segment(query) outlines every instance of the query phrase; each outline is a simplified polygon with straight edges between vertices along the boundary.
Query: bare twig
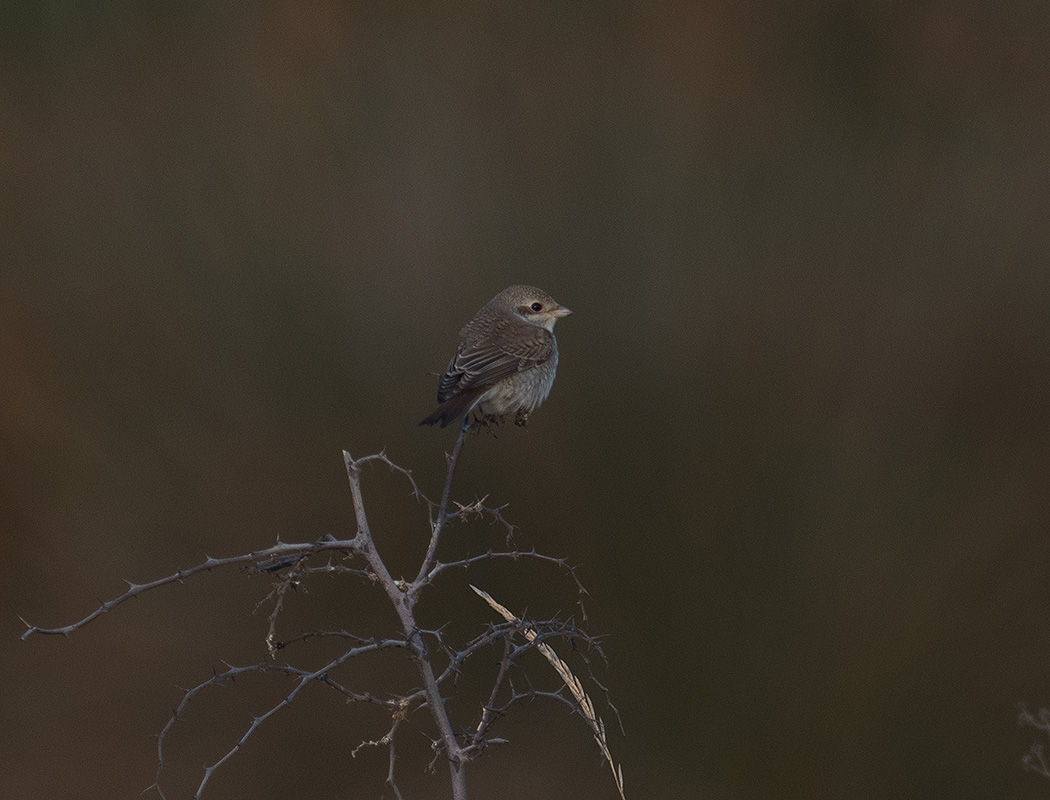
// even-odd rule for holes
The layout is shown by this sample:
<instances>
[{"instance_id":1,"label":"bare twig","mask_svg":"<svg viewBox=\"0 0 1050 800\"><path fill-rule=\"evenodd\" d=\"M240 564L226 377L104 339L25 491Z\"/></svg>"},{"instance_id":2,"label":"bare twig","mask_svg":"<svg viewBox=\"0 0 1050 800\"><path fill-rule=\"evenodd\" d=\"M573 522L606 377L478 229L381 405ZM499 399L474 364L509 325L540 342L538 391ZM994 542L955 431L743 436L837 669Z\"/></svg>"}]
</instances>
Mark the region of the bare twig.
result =
<instances>
[{"instance_id":1,"label":"bare twig","mask_svg":"<svg viewBox=\"0 0 1050 800\"><path fill-rule=\"evenodd\" d=\"M281 543L260 551L223 558L206 557L204 562L188 569L180 570L173 574L144 584L137 584L127 581L129 589L121 595L111 600L102 602L96 610L80 620L69 625L55 628L45 628L31 624L20 617L27 628L20 638L24 640L34 633L67 636L115 607L147 591L174 583L181 583L196 574L221 567L245 563L257 565L279 558L297 558L324 551L343 551L349 553L360 553L360 540L356 537L349 540L326 539L310 543L291 544Z\"/></svg>"},{"instance_id":2,"label":"bare twig","mask_svg":"<svg viewBox=\"0 0 1050 800\"><path fill-rule=\"evenodd\" d=\"M509 637L504 639L504 653L500 662L500 666L487 703L484 707L481 719L471 739L472 746L477 747L484 741L485 736L497 713L497 698L512 663L511 654L513 646Z\"/></svg>"},{"instance_id":3,"label":"bare twig","mask_svg":"<svg viewBox=\"0 0 1050 800\"><path fill-rule=\"evenodd\" d=\"M432 530L428 549L413 585L416 591L426 582L426 577L436 557L436 553L448 516L448 506L453 476L467 431L466 427L461 427L454 447L447 459L447 471L441 499L437 512L437 518L432 524Z\"/></svg>"},{"instance_id":4,"label":"bare twig","mask_svg":"<svg viewBox=\"0 0 1050 800\"><path fill-rule=\"evenodd\" d=\"M428 585L442 573L450 569L459 568L466 568L472 565L483 561L501 559L517 560L522 559L531 559L553 564L565 570L574 581L581 599L579 603L584 620L587 614L583 610L582 600L588 593L576 574L576 568L572 566L563 558L558 558L542 554L534 549L530 551L489 551L485 553L451 562L436 562L427 576L424 585Z\"/></svg>"},{"instance_id":5,"label":"bare twig","mask_svg":"<svg viewBox=\"0 0 1050 800\"><path fill-rule=\"evenodd\" d=\"M377 461L386 465L389 469L402 475L409 481L412 489L412 494L415 499L421 500L431 506L435 505L419 488L413 476L411 471L400 466L391 460L387 455L385 449L381 453L369 455L353 460L358 468L370 462ZM350 455L344 451L344 459Z\"/></svg>"},{"instance_id":6,"label":"bare twig","mask_svg":"<svg viewBox=\"0 0 1050 800\"><path fill-rule=\"evenodd\" d=\"M469 518L470 516L481 517L487 515L492 517L493 524L499 523L507 530L506 541L508 547L513 539L516 528L502 516L502 511L506 506L496 506L492 507L484 505L485 498L481 498L466 506L456 503L457 510L448 514L446 521Z\"/></svg>"},{"instance_id":7,"label":"bare twig","mask_svg":"<svg viewBox=\"0 0 1050 800\"><path fill-rule=\"evenodd\" d=\"M330 661L319 669L309 673L302 674L297 684L286 697L261 715L254 717L249 727L229 751L214 763L206 768L202 779L194 796L195 800L199 800L206 786L217 769L239 751L260 725L286 706L290 705L302 690L310 683L319 679L330 671L354 657L386 647L404 647L406 642L400 640L389 640L351 649L337 658Z\"/></svg>"},{"instance_id":8,"label":"bare twig","mask_svg":"<svg viewBox=\"0 0 1050 800\"><path fill-rule=\"evenodd\" d=\"M265 638L265 642L270 658L274 660L278 648L275 642L276 638L276 627L277 619L284 605L284 600L288 590L298 583L299 578L298 569L292 569L287 576L276 584L268 595L257 605L256 609L268 600L273 599L273 609L268 618L268 631ZM297 561L296 566L301 562Z\"/></svg>"},{"instance_id":9,"label":"bare twig","mask_svg":"<svg viewBox=\"0 0 1050 800\"><path fill-rule=\"evenodd\" d=\"M404 800L395 779L395 769L396 755L394 738L399 725L406 717L409 710L409 704L401 701L392 715L392 726L380 739L364 741L352 750L351 756L355 758L358 752L365 747L387 746L389 755L388 770L386 782L391 788L398 800Z\"/></svg>"},{"instance_id":10,"label":"bare twig","mask_svg":"<svg viewBox=\"0 0 1050 800\"><path fill-rule=\"evenodd\" d=\"M298 683L288 695L262 715L254 717L250 726L234 746L219 760L206 768L204 776L194 797L199 798L216 769L242 748L244 744L261 724L282 708L290 704L307 684L316 681L326 684L351 700L395 707L400 701L382 700L367 693L356 693L330 679L327 673L354 657L385 649L408 647L407 642L399 639L386 639L375 641L350 649L318 670L308 671L289 665L279 665L264 662L243 667L227 665L226 669L194 687L184 691L183 697L157 738L158 767L154 787L159 791L160 777L165 765L164 754L164 744L167 736L183 713L190 701L206 688L223 684L240 675L255 672L277 672L300 679Z\"/></svg>"}]
</instances>

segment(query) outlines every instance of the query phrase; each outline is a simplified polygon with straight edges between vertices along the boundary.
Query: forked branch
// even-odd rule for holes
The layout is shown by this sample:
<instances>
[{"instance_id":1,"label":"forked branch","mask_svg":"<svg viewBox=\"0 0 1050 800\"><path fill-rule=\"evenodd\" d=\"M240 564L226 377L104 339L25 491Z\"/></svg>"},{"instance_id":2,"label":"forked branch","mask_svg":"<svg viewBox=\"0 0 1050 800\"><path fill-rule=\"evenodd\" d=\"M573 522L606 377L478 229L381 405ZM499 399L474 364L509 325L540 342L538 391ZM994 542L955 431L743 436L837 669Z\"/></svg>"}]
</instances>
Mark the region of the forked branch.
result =
<instances>
[{"instance_id":1,"label":"forked branch","mask_svg":"<svg viewBox=\"0 0 1050 800\"><path fill-rule=\"evenodd\" d=\"M619 797L624 798L622 772L613 762L603 724L580 681L553 649L552 642L561 641L602 654L598 641L579 629L572 618L524 622L483 592L474 590L504 617L464 642L450 641L442 628L424 629L418 623L415 611L425 588L433 585L444 573L489 561L512 563L523 559L552 567L571 579L581 606L586 592L573 566L564 559L509 546L514 527L502 517L502 507L486 505L484 498L465 505L452 502L452 482L467 431L461 429L447 461L441 498L436 504L420 491L411 472L395 464L382 452L356 459L344 450L344 460L355 513L356 530L352 538L323 537L311 543L279 543L260 550L222 558L206 557L202 563L145 584L130 583L125 593L103 602L84 618L65 626L48 628L27 623L22 640L34 634L69 635L126 601L163 586L186 582L203 572L242 565L272 581L257 607L270 604L263 641L265 653L257 664L227 666L185 692L157 738L157 771L153 789L163 798L161 779L166 770L168 737L189 704L206 689L222 686L247 673L282 675L294 683L280 700L251 718L239 738L214 762L206 766L193 797L201 798L220 768L238 753L256 732L292 703L311 685L321 685L348 701L382 707L390 716L390 726L378 737L362 741L352 752L355 756L368 747L386 747L388 752L387 782L397 800L404 800L394 775L403 720L424 709L432 723L434 760L449 764L453 800L467 800L467 764L481 756L489 746L507 742L491 733L502 718L522 700L542 698L566 703L584 718L612 768ZM414 581L393 579L372 536L362 485L362 468L375 461L407 479L414 499L427 505L430 527L427 546ZM277 631L289 592L320 573L380 586L397 614L399 631L369 635L373 620L355 619L352 629L299 631L281 639ZM381 653L397 649L409 652L419 683L398 694L383 697L339 678L340 671L355 658L382 658ZM476 654L500 648L499 666L490 687L478 698L475 720L454 722L447 701ZM506 530L506 549L494 549L448 561L440 561L439 550L451 522L465 523L484 517ZM341 652L318 668L277 661L312 639L344 642ZM564 684L553 692L532 688L523 660L528 651L539 650L557 671Z\"/></svg>"}]
</instances>

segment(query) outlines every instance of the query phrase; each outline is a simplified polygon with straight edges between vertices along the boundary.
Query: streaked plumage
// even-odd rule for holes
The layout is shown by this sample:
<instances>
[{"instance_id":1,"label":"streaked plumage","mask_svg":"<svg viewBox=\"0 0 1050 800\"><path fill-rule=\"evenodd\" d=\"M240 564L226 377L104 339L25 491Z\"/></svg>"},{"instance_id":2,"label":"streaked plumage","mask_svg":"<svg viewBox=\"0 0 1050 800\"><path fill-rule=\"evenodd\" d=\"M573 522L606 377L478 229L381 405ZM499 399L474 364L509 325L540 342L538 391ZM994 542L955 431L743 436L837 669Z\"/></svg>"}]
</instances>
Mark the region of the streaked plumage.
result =
<instances>
[{"instance_id":1,"label":"streaked plumage","mask_svg":"<svg viewBox=\"0 0 1050 800\"><path fill-rule=\"evenodd\" d=\"M486 422L513 413L519 425L548 396L554 380L558 359L557 344L552 331L556 320L572 312L535 287L515 285L503 290L484 306L460 332L460 344L439 384L437 409L419 424L447 424L467 418L473 412Z\"/></svg>"}]
</instances>

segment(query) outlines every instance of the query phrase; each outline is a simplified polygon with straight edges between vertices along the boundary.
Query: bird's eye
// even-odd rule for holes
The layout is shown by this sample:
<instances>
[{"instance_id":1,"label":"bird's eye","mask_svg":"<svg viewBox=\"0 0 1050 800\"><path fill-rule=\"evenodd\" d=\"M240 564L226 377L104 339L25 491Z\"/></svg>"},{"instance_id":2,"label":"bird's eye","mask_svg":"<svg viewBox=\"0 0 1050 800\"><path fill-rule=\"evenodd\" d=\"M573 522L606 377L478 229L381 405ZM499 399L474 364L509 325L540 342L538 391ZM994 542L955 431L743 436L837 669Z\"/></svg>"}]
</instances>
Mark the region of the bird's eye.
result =
<instances>
[{"instance_id":1,"label":"bird's eye","mask_svg":"<svg viewBox=\"0 0 1050 800\"><path fill-rule=\"evenodd\" d=\"M540 302L535 302L530 305L532 311L537 312L541 311L543 307Z\"/></svg>"}]
</instances>

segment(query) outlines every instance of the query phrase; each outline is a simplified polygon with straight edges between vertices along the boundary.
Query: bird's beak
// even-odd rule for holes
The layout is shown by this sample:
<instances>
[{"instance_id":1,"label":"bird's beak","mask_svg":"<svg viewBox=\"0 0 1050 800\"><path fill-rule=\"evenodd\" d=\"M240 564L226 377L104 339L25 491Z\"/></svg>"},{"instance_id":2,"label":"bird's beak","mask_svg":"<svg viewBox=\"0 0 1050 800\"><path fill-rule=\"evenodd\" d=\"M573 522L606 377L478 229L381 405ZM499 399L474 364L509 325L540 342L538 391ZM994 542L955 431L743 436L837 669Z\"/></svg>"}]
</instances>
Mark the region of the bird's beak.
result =
<instances>
[{"instance_id":1,"label":"bird's beak","mask_svg":"<svg viewBox=\"0 0 1050 800\"><path fill-rule=\"evenodd\" d=\"M573 313L570 309L559 305L557 309L552 312L556 318L560 318L565 317Z\"/></svg>"}]
</instances>

